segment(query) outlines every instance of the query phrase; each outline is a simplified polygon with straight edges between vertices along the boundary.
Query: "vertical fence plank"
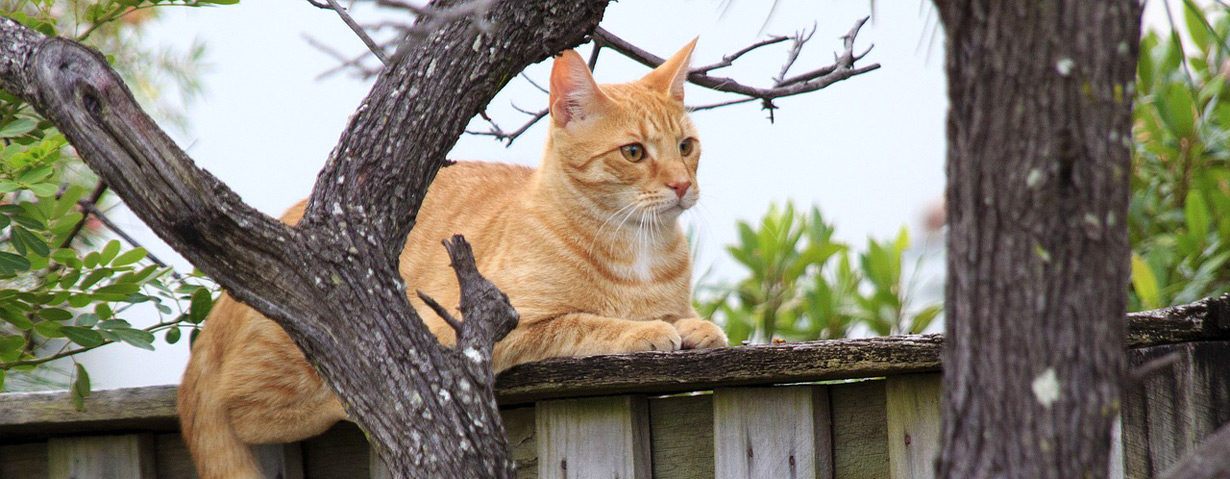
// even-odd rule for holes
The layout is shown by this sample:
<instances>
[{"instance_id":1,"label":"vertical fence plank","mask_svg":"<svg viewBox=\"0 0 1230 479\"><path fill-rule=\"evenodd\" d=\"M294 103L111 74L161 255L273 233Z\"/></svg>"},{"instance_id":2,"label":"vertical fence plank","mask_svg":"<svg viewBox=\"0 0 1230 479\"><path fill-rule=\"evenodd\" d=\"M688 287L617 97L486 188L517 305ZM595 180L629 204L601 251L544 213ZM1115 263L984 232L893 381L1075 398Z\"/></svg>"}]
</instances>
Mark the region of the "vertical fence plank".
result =
<instances>
[{"instance_id":1,"label":"vertical fence plank","mask_svg":"<svg viewBox=\"0 0 1230 479\"><path fill-rule=\"evenodd\" d=\"M155 453L156 473L158 478L194 479L198 478L190 453L179 432L174 433L155 434ZM8 478L0 474L0 478Z\"/></svg>"},{"instance_id":2,"label":"vertical fence plank","mask_svg":"<svg viewBox=\"0 0 1230 479\"><path fill-rule=\"evenodd\" d=\"M1230 341L1208 341L1149 347L1129 350L1129 360L1135 367L1158 358L1169 358L1175 361L1170 367L1165 367L1144 379L1141 383L1124 388L1122 424L1125 476L1131 479L1145 479L1157 477L1199 444L1220 425L1230 421L1230 377L1225 366L1230 363Z\"/></svg>"},{"instance_id":3,"label":"vertical fence plank","mask_svg":"<svg viewBox=\"0 0 1230 479\"><path fill-rule=\"evenodd\" d=\"M133 434L131 435L51 438L48 442L48 478L53 479L155 479L155 462L154 439L152 434Z\"/></svg>"},{"instance_id":4,"label":"vertical fence plank","mask_svg":"<svg viewBox=\"0 0 1230 479\"><path fill-rule=\"evenodd\" d=\"M826 388L805 386L801 387L756 388L732 388L715 390L713 402L714 426L714 456L716 477L727 479L744 479L767 478L830 479L832 470L829 452L831 448L828 427L828 400Z\"/></svg>"},{"instance_id":5,"label":"vertical fence plank","mask_svg":"<svg viewBox=\"0 0 1230 479\"><path fill-rule=\"evenodd\" d=\"M369 456L369 475L370 479L391 479L392 477L391 473L375 451L376 450L372 449Z\"/></svg>"},{"instance_id":6,"label":"vertical fence plank","mask_svg":"<svg viewBox=\"0 0 1230 479\"><path fill-rule=\"evenodd\" d=\"M542 401L538 403L535 411L539 462L539 479L579 479L596 478L649 479L651 475L649 429L646 399L642 396L611 397Z\"/></svg>"},{"instance_id":7,"label":"vertical fence plank","mask_svg":"<svg viewBox=\"0 0 1230 479\"><path fill-rule=\"evenodd\" d=\"M515 465L517 479L538 479L538 452L535 425L535 408L530 407L503 410L500 412L511 452Z\"/></svg>"},{"instance_id":8,"label":"vertical fence plank","mask_svg":"<svg viewBox=\"0 0 1230 479\"><path fill-rule=\"evenodd\" d=\"M33 443L0 446L0 478L7 479L44 479L48 477L48 455L46 441Z\"/></svg>"},{"instance_id":9,"label":"vertical fence plank","mask_svg":"<svg viewBox=\"0 0 1230 479\"><path fill-rule=\"evenodd\" d=\"M347 479L368 478L370 474L368 462L370 447L364 434L353 422L341 421L321 435L302 441L301 446L304 477L311 479Z\"/></svg>"},{"instance_id":10,"label":"vertical fence plank","mask_svg":"<svg viewBox=\"0 0 1230 479\"><path fill-rule=\"evenodd\" d=\"M888 468L885 387L883 380L870 380L829 386L832 419L834 479L882 479L890 476Z\"/></svg>"},{"instance_id":11,"label":"vertical fence plank","mask_svg":"<svg viewBox=\"0 0 1230 479\"><path fill-rule=\"evenodd\" d=\"M301 447L299 443L292 443L288 444L271 444L257 445L252 448L265 478L272 479L303 479L303 464Z\"/></svg>"},{"instance_id":12,"label":"vertical fence plank","mask_svg":"<svg viewBox=\"0 0 1230 479\"><path fill-rule=\"evenodd\" d=\"M931 479L935 477L935 461L939 452L942 374L917 374L911 375L890 376L885 380L888 451L892 479Z\"/></svg>"},{"instance_id":13,"label":"vertical fence plank","mask_svg":"<svg viewBox=\"0 0 1230 479\"><path fill-rule=\"evenodd\" d=\"M678 396L649 399L653 479L711 479L715 478L714 463L714 420L712 395Z\"/></svg>"}]
</instances>

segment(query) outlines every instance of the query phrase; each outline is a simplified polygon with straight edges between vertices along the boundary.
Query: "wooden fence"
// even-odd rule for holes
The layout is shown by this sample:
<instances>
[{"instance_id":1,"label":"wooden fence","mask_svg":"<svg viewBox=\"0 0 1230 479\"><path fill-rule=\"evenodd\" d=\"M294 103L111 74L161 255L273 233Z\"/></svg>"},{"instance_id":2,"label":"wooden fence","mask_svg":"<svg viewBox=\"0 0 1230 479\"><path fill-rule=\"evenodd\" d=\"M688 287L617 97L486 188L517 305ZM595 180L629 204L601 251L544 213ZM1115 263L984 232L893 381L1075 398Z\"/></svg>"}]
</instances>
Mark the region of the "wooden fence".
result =
<instances>
[{"instance_id":1,"label":"wooden fence","mask_svg":"<svg viewBox=\"0 0 1230 479\"><path fill-rule=\"evenodd\" d=\"M519 478L837 478L931 478L938 448L941 384L939 366L941 335L831 341L697 351L560 359L517 367L499 377L497 389ZM1125 388L1120 441L1109 467L1113 477L1154 478L1230 417L1230 301L1229 297L1129 317L1129 355L1138 372L1153 371ZM194 478L190 459L177 431L174 407L175 386L96 391L82 413L74 410L65 393L0 394L0 478ZM263 446L258 450L269 476L290 479L385 477L359 429L346 422L318 437L295 444Z\"/></svg>"}]
</instances>

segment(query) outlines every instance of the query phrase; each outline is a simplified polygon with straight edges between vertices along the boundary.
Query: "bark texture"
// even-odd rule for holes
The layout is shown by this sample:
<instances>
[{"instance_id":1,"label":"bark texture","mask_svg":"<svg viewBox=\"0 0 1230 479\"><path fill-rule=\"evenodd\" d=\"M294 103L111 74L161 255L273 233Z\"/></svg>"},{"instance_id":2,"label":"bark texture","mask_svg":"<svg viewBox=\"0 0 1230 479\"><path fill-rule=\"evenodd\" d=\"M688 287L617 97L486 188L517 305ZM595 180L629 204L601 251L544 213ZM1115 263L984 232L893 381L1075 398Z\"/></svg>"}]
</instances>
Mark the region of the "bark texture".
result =
<instances>
[{"instance_id":1,"label":"bark texture","mask_svg":"<svg viewBox=\"0 0 1230 479\"><path fill-rule=\"evenodd\" d=\"M414 313L397 270L397 258L427 187L466 124L505 84L526 66L581 42L599 21L608 0L561 2L546 0L508 0L491 9L489 32L480 34L462 17L402 50L382 74L354 116L319 177L303 221L292 229L248 207L222 183L199 168L142 112L123 83L99 53L71 41L47 38L7 18L0 18L0 87L30 103L62 131L93 170L115 189L135 213L176 250L242 300L278 322L301 347L381 453L395 477L511 477L513 471L495 401L489 364L491 345L515 326L516 316L500 291L476 273L468 246L459 237L448 245L462 284L465 322L457 348L442 348Z\"/></svg>"},{"instance_id":2,"label":"bark texture","mask_svg":"<svg viewBox=\"0 0 1230 479\"><path fill-rule=\"evenodd\" d=\"M1123 376L1129 251L1126 229L1131 101L1139 37L1140 6L1136 0L1013 2L936 0L947 35L946 60L951 103L948 122L948 267L942 444L939 478L1104 478L1108 473L1111 427L1119 409L1119 385Z\"/></svg>"}]
</instances>

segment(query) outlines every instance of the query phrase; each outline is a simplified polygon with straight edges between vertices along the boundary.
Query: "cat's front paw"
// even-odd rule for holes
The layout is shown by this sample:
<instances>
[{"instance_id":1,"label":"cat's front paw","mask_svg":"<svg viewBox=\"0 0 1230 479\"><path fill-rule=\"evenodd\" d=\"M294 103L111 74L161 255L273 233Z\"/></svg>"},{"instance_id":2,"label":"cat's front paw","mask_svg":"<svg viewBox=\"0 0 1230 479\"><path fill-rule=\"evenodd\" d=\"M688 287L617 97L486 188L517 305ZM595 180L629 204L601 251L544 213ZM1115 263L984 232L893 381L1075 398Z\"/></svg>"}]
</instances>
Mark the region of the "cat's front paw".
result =
<instances>
[{"instance_id":1,"label":"cat's front paw","mask_svg":"<svg viewBox=\"0 0 1230 479\"><path fill-rule=\"evenodd\" d=\"M674 326L681 336L682 342L682 349L700 349L720 347L728 345L728 339L722 330L712 322L696 318L683 318L674 322Z\"/></svg>"},{"instance_id":2,"label":"cat's front paw","mask_svg":"<svg viewBox=\"0 0 1230 479\"><path fill-rule=\"evenodd\" d=\"M680 335L673 326L665 322L654 320L656 321L637 322L620 336L622 348L625 352L646 351L672 351L680 349L682 342Z\"/></svg>"}]
</instances>

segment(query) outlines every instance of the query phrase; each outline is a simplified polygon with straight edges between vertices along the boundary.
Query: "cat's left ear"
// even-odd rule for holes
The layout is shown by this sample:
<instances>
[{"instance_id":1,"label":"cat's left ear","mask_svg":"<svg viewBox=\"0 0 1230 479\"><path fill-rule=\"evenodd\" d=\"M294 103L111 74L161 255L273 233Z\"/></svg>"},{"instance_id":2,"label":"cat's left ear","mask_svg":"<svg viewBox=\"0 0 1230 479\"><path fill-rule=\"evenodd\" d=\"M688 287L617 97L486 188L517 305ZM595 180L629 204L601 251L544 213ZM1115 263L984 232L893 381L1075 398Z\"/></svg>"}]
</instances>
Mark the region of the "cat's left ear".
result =
<instances>
[{"instance_id":1,"label":"cat's left ear","mask_svg":"<svg viewBox=\"0 0 1230 479\"><path fill-rule=\"evenodd\" d=\"M698 38L695 38L662 64L640 80L655 90L665 92L678 101L682 102L684 97L684 84L688 76L690 58Z\"/></svg>"}]
</instances>

